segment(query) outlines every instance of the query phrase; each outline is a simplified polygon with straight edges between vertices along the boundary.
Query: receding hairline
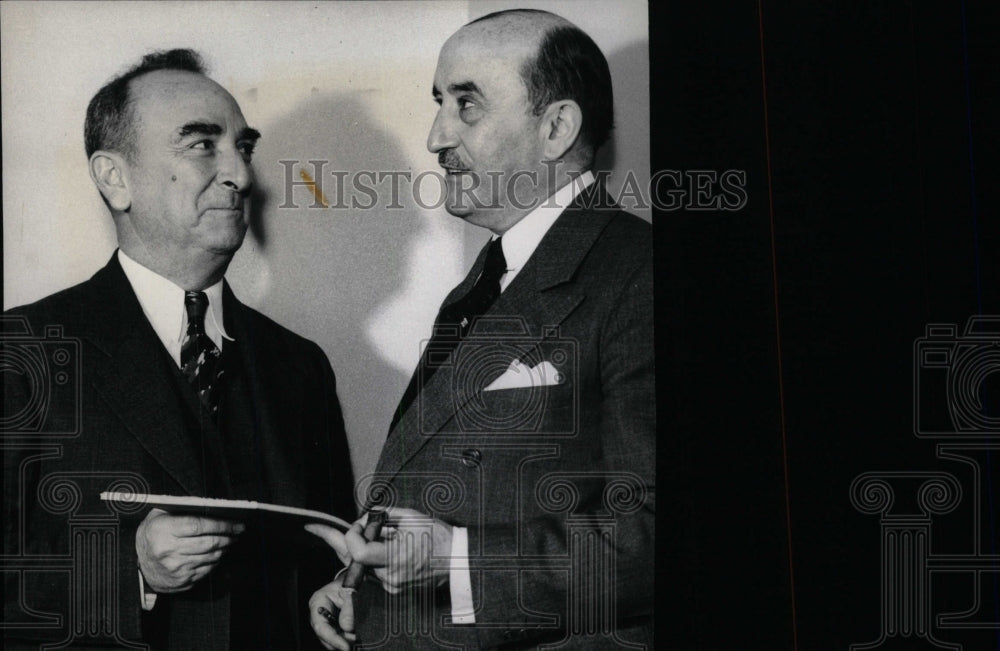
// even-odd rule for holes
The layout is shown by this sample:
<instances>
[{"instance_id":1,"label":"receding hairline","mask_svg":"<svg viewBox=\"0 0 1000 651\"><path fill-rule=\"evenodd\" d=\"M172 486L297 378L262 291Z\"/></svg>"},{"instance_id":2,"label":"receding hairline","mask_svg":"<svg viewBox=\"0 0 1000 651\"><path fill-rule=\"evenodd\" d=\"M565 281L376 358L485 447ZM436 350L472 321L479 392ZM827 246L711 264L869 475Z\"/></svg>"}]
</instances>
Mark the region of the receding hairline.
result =
<instances>
[{"instance_id":1,"label":"receding hairline","mask_svg":"<svg viewBox=\"0 0 1000 651\"><path fill-rule=\"evenodd\" d=\"M476 29L492 35L501 36L505 38L521 36L536 36L540 40L553 29L560 27L577 27L572 22L558 15L543 10L515 9L485 15L466 24L459 31L467 29Z\"/></svg>"},{"instance_id":2,"label":"receding hairline","mask_svg":"<svg viewBox=\"0 0 1000 651\"><path fill-rule=\"evenodd\" d=\"M522 14L523 10L516 10L517 14L508 14L476 20L463 26L449 37L442 47L441 54L451 49L472 47L474 51L488 51L491 57L499 57L510 58L515 71L520 75L521 68L536 58L547 35L560 25L574 26L569 22L556 15L542 12L546 19L542 21L527 18L529 14Z\"/></svg>"},{"instance_id":3,"label":"receding hairline","mask_svg":"<svg viewBox=\"0 0 1000 651\"><path fill-rule=\"evenodd\" d=\"M89 158L96 151L102 150L119 152L128 157L132 154L134 136L133 81L160 70L172 70L194 72L207 77L207 71L201 56L197 51L187 48L176 48L168 50L156 50L144 55L140 61L117 75L104 84L90 100L87 107L84 128L85 150Z\"/></svg>"},{"instance_id":4,"label":"receding hairline","mask_svg":"<svg viewBox=\"0 0 1000 651\"><path fill-rule=\"evenodd\" d=\"M189 82L195 81L203 87L213 89L228 100L242 116L242 109L237 101L227 89L213 79L202 73L184 70L170 69L153 70L129 81L128 89L128 104L134 120L138 117L135 112L142 98L153 101L166 95L168 96L174 92L173 88L180 87ZM137 122L133 122L133 129L138 127ZM145 94L140 94L140 90L145 90Z\"/></svg>"},{"instance_id":5,"label":"receding hairline","mask_svg":"<svg viewBox=\"0 0 1000 651\"><path fill-rule=\"evenodd\" d=\"M572 22L560 16L541 10L516 9L493 13L474 20L461 27L445 42L445 47L456 42L467 42L470 36L475 36L473 43L488 47L496 45L501 47L514 45L525 46L525 61L537 55L546 37L554 30L560 27L577 28Z\"/></svg>"},{"instance_id":6,"label":"receding hairline","mask_svg":"<svg viewBox=\"0 0 1000 651\"><path fill-rule=\"evenodd\" d=\"M541 115L552 102L562 99L571 99L579 103L584 119L580 136L585 148L592 153L606 142L614 125L610 72L606 57L592 37L571 21L547 11L528 9L512 9L488 14L465 25L452 38L462 35L462 41L481 48L512 60L523 44L524 52L519 63L519 73L534 115Z\"/></svg>"},{"instance_id":7,"label":"receding hairline","mask_svg":"<svg viewBox=\"0 0 1000 651\"><path fill-rule=\"evenodd\" d=\"M130 80L128 86L129 101L134 102L137 97L136 91L143 86L163 92L170 92L170 87L194 80L219 90L235 102L235 98L220 84L205 74L186 70L172 69L159 69L144 73Z\"/></svg>"}]
</instances>

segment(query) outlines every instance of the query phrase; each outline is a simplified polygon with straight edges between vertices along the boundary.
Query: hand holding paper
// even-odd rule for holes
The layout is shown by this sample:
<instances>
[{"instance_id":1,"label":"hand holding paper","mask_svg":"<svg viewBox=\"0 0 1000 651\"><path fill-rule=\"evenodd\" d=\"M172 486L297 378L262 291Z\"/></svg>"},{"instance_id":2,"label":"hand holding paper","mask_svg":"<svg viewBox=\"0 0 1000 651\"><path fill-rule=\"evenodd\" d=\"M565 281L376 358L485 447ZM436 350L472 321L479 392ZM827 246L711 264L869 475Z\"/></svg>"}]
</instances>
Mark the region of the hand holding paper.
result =
<instances>
[{"instance_id":1,"label":"hand holding paper","mask_svg":"<svg viewBox=\"0 0 1000 651\"><path fill-rule=\"evenodd\" d=\"M222 558L224 552L246 528L242 523L189 515L172 515L160 509L152 509L139 526L136 536L136 548L140 570L147 586L156 593L171 593L184 591L211 572Z\"/></svg>"}]
</instances>

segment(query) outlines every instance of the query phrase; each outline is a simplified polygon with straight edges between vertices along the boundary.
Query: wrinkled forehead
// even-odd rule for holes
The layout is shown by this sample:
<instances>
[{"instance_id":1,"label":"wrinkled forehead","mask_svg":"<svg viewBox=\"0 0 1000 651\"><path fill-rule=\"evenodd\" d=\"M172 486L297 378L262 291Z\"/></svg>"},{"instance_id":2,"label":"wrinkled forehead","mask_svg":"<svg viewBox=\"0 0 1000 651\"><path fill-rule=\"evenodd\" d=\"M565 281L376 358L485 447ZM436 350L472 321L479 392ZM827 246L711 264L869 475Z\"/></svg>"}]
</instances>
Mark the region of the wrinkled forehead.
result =
<instances>
[{"instance_id":1,"label":"wrinkled forehead","mask_svg":"<svg viewBox=\"0 0 1000 651\"><path fill-rule=\"evenodd\" d=\"M201 121L218 124L226 130L239 130L247 125L237 102L224 88L212 80L200 74L186 71L162 70L145 74L132 81L129 90L129 96L139 132L150 130L173 129L193 121Z\"/></svg>"},{"instance_id":2,"label":"wrinkled forehead","mask_svg":"<svg viewBox=\"0 0 1000 651\"><path fill-rule=\"evenodd\" d=\"M442 57L446 52L464 56L489 57L518 61L537 51L543 31L535 29L523 29L517 30L493 28L490 23L467 25L460 29L448 39L442 49Z\"/></svg>"},{"instance_id":3,"label":"wrinkled forehead","mask_svg":"<svg viewBox=\"0 0 1000 651\"><path fill-rule=\"evenodd\" d=\"M506 81L519 77L522 65L537 52L538 39L527 38L524 34L511 38L506 38L494 31L485 29L476 24L462 28L447 40L441 51L435 76L435 85L443 92L448 84L481 79L502 79Z\"/></svg>"}]
</instances>

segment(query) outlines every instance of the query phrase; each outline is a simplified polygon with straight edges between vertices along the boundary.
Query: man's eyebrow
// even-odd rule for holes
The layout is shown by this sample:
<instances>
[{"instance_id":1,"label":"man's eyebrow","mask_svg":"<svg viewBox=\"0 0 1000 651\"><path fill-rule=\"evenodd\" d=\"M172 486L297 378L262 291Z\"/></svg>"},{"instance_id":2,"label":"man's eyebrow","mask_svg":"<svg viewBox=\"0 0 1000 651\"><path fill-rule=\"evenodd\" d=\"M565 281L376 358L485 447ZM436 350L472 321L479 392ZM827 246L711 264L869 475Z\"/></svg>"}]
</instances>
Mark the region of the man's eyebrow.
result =
<instances>
[{"instance_id":1,"label":"man's eyebrow","mask_svg":"<svg viewBox=\"0 0 1000 651\"><path fill-rule=\"evenodd\" d=\"M449 93L472 92L480 95L484 95L476 83L472 81L467 81L465 82L450 84L448 87Z\"/></svg>"},{"instance_id":2,"label":"man's eyebrow","mask_svg":"<svg viewBox=\"0 0 1000 651\"><path fill-rule=\"evenodd\" d=\"M251 127L245 127L238 132L237 137L237 141L242 141L249 140L256 141L261 138L261 133L257 130Z\"/></svg>"},{"instance_id":3,"label":"man's eyebrow","mask_svg":"<svg viewBox=\"0 0 1000 651\"><path fill-rule=\"evenodd\" d=\"M178 136L182 138L193 134L202 135L221 135L224 129L218 124L195 121L184 124L178 131Z\"/></svg>"},{"instance_id":4,"label":"man's eyebrow","mask_svg":"<svg viewBox=\"0 0 1000 651\"><path fill-rule=\"evenodd\" d=\"M476 83L471 81L467 81L465 82L450 84L447 88L449 93L454 94L465 92L470 92L482 95L484 95ZM436 99L441 99L442 94L436 85L432 87L432 97Z\"/></svg>"}]
</instances>

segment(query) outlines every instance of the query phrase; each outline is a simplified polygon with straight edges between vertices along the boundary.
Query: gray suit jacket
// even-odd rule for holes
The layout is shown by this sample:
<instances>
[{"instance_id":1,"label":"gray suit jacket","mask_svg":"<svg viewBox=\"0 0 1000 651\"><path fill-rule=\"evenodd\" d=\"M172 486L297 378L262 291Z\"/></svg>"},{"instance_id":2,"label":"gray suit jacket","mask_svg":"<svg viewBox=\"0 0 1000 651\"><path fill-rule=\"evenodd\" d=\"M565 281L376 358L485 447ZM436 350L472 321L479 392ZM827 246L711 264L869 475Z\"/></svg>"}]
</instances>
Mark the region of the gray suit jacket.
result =
<instances>
[{"instance_id":1,"label":"gray suit jacket","mask_svg":"<svg viewBox=\"0 0 1000 651\"><path fill-rule=\"evenodd\" d=\"M589 208L607 197L599 189L583 195L559 217L520 273L473 328L469 337L441 363L388 437L369 488L370 501L413 508L468 529L475 625L452 625L448 589L410 591L391 598L371 581L364 586L359 628L362 644L385 648L532 647L551 642L564 648L607 648L652 643L655 426L651 229L645 222L615 208ZM506 371L521 378L525 367L539 369L528 385L500 390L483 390ZM464 281L445 299L445 306L464 295L473 285L484 263L485 249ZM520 373L509 370L515 357L524 365Z\"/></svg>"}]
</instances>

